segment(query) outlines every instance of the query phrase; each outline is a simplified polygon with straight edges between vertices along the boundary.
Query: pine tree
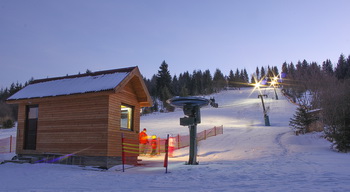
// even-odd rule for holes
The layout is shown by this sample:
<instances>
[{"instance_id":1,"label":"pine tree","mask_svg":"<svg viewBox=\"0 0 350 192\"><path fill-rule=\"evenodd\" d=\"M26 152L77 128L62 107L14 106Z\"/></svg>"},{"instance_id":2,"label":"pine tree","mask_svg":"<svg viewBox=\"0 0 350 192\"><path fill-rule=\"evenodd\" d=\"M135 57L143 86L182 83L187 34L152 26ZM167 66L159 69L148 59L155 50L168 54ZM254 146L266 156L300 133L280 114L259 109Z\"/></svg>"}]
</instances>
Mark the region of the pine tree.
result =
<instances>
[{"instance_id":1,"label":"pine tree","mask_svg":"<svg viewBox=\"0 0 350 192\"><path fill-rule=\"evenodd\" d=\"M290 79L294 79L295 75L296 68L295 67L292 61L289 65L288 71L288 75Z\"/></svg>"},{"instance_id":2,"label":"pine tree","mask_svg":"<svg viewBox=\"0 0 350 192\"><path fill-rule=\"evenodd\" d=\"M258 67L256 67L256 69L255 74L257 79L260 79L260 71ZM253 83L253 82L252 81L252 83Z\"/></svg>"},{"instance_id":3,"label":"pine tree","mask_svg":"<svg viewBox=\"0 0 350 192\"><path fill-rule=\"evenodd\" d=\"M216 69L215 73L214 74L213 80L214 88L216 91L217 92L221 91L226 85L226 80L220 69Z\"/></svg>"},{"instance_id":4,"label":"pine tree","mask_svg":"<svg viewBox=\"0 0 350 192\"><path fill-rule=\"evenodd\" d=\"M308 126L312 123L313 119L309 112L308 111L305 106L299 106L296 112L290 120L289 125L295 130L296 134L302 133L302 134L306 133L306 130Z\"/></svg>"},{"instance_id":5,"label":"pine tree","mask_svg":"<svg viewBox=\"0 0 350 192\"><path fill-rule=\"evenodd\" d=\"M265 68L263 67L261 67L260 74L260 79L257 80L259 80L265 78L266 76Z\"/></svg>"},{"instance_id":6,"label":"pine tree","mask_svg":"<svg viewBox=\"0 0 350 192\"><path fill-rule=\"evenodd\" d=\"M181 86L178 79L176 75L174 75L174 76L171 83L172 92L175 96L179 96L180 95L181 87Z\"/></svg>"},{"instance_id":7,"label":"pine tree","mask_svg":"<svg viewBox=\"0 0 350 192\"><path fill-rule=\"evenodd\" d=\"M247 72L245 68L243 69L244 83L249 83L249 77Z\"/></svg>"},{"instance_id":8,"label":"pine tree","mask_svg":"<svg viewBox=\"0 0 350 192\"><path fill-rule=\"evenodd\" d=\"M240 72L238 68L237 68L235 73L234 76L234 81L233 79L234 83L234 87L240 89L241 85L240 84Z\"/></svg>"},{"instance_id":9,"label":"pine tree","mask_svg":"<svg viewBox=\"0 0 350 192\"><path fill-rule=\"evenodd\" d=\"M230 87L234 87L235 82L233 81L235 81L235 77L233 72L234 71L230 70L228 80L228 86Z\"/></svg>"},{"instance_id":10,"label":"pine tree","mask_svg":"<svg viewBox=\"0 0 350 192\"><path fill-rule=\"evenodd\" d=\"M283 77L281 78L285 78L287 76L288 72L288 65L285 61L282 65L282 69L281 74Z\"/></svg>"},{"instance_id":11,"label":"pine tree","mask_svg":"<svg viewBox=\"0 0 350 192\"><path fill-rule=\"evenodd\" d=\"M189 92L191 85L191 78L187 70L186 72L183 72L185 73L179 75L179 83L181 86L180 96L188 96L190 93Z\"/></svg>"},{"instance_id":12,"label":"pine tree","mask_svg":"<svg viewBox=\"0 0 350 192\"><path fill-rule=\"evenodd\" d=\"M206 70L203 74L203 80L204 90L204 94L209 94L213 93L212 78L212 74L211 76L210 70Z\"/></svg>"},{"instance_id":13,"label":"pine tree","mask_svg":"<svg viewBox=\"0 0 350 192\"><path fill-rule=\"evenodd\" d=\"M277 66L274 66L272 70L274 76L278 76L279 74L279 72Z\"/></svg>"},{"instance_id":14,"label":"pine tree","mask_svg":"<svg viewBox=\"0 0 350 192\"><path fill-rule=\"evenodd\" d=\"M346 60L346 65L347 69L346 78L349 79L350 77L350 54Z\"/></svg>"},{"instance_id":15,"label":"pine tree","mask_svg":"<svg viewBox=\"0 0 350 192\"><path fill-rule=\"evenodd\" d=\"M252 83L250 84L255 83L255 79L253 74L251 77L250 83Z\"/></svg>"},{"instance_id":16,"label":"pine tree","mask_svg":"<svg viewBox=\"0 0 350 192\"><path fill-rule=\"evenodd\" d=\"M325 74L330 75L332 76L334 72L333 70L333 66L330 60L328 58L327 60L323 62L322 66L322 70Z\"/></svg>"},{"instance_id":17,"label":"pine tree","mask_svg":"<svg viewBox=\"0 0 350 192\"><path fill-rule=\"evenodd\" d=\"M271 68L270 67L269 65L268 67L267 70L268 68L267 72L267 76L269 79L273 77L274 75Z\"/></svg>"},{"instance_id":18,"label":"pine tree","mask_svg":"<svg viewBox=\"0 0 350 192\"><path fill-rule=\"evenodd\" d=\"M201 71L202 70L195 71L197 70L193 71L192 78L192 87L193 85L192 90L192 95L199 95L203 93L203 86L202 79L203 75Z\"/></svg>"},{"instance_id":19,"label":"pine tree","mask_svg":"<svg viewBox=\"0 0 350 192\"><path fill-rule=\"evenodd\" d=\"M156 79L156 81L157 95L162 102L164 107L167 107L168 104L165 102L172 96L171 89L171 81L172 79L170 73L168 69L168 65L164 60L159 68L158 73Z\"/></svg>"},{"instance_id":20,"label":"pine tree","mask_svg":"<svg viewBox=\"0 0 350 192\"><path fill-rule=\"evenodd\" d=\"M340 79L344 79L346 78L347 70L347 64L345 58L343 54L341 54L338 60L338 61L335 71L335 75L340 81Z\"/></svg>"}]
</instances>

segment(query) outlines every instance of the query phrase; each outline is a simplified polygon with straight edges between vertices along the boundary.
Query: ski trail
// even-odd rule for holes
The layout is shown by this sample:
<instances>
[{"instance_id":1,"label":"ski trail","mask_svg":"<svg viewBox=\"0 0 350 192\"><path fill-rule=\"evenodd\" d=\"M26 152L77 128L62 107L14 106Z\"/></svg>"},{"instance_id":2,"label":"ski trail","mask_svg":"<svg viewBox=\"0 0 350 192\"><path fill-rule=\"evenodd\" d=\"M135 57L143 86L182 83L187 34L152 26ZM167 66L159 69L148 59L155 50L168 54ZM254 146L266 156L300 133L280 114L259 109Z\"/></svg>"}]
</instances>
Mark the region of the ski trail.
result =
<instances>
[{"instance_id":1,"label":"ski trail","mask_svg":"<svg viewBox=\"0 0 350 192\"><path fill-rule=\"evenodd\" d=\"M287 134L291 132L289 131L288 131L281 133L277 134L277 136L275 138L275 142L278 146L278 147L282 149L282 153L279 155L277 156L282 156L282 157L287 155L289 151L286 145L282 143L282 137Z\"/></svg>"}]
</instances>

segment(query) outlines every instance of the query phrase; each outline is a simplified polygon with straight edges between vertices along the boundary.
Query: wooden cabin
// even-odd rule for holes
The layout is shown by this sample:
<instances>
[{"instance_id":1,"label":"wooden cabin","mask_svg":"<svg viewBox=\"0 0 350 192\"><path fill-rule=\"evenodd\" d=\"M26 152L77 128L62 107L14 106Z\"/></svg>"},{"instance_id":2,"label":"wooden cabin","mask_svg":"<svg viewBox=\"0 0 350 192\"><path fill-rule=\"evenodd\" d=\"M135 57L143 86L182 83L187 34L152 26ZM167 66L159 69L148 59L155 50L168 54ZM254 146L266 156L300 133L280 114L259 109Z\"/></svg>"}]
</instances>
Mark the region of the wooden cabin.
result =
<instances>
[{"instance_id":1,"label":"wooden cabin","mask_svg":"<svg viewBox=\"0 0 350 192\"><path fill-rule=\"evenodd\" d=\"M142 107L147 107L153 104L138 67L126 68L76 75L36 80L9 98L6 103L13 104L18 104L18 126L16 152L19 157L28 157L35 158L39 163L57 158L63 163L96 166L107 168L121 163L121 155L122 135L129 140L134 140L136 145L138 144L138 134L140 130L140 111ZM127 158L128 163L137 163L138 153Z\"/></svg>"}]
</instances>

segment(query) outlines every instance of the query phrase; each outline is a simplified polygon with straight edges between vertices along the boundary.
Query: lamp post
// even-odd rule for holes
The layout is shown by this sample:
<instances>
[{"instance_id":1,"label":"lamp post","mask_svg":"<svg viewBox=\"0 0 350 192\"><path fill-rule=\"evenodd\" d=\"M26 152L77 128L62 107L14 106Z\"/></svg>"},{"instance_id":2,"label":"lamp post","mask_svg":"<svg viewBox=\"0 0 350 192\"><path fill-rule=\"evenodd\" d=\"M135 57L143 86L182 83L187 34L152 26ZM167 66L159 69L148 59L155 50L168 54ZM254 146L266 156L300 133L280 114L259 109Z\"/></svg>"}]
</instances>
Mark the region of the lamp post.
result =
<instances>
[{"instance_id":1,"label":"lamp post","mask_svg":"<svg viewBox=\"0 0 350 192\"><path fill-rule=\"evenodd\" d=\"M180 119L180 125L189 127L190 139L190 143L189 160L187 164L190 165L197 165L198 163L196 159L197 155L197 124L201 123L200 111L200 107L205 106L209 104L209 100L204 98L196 97L174 97L174 98L167 100L169 101L167 102L176 107L182 107L185 115L185 117L181 118Z\"/></svg>"},{"instance_id":2,"label":"lamp post","mask_svg":"<svg viewBox=\"0 0 350 192\"><path fill-rule=\"evenodd\" d=\"M274 78L271 82L271 84L274 90L275 93L275 97L277 101L278 99L278 95L277 94L275 85L277 84L278 77L274 77Z\"/></svg>"},{"instance_id":3,"label":"lamp post","mask_svg":"<svg viewBox=\"0 0 350 192\"><path fill-rule=\"evenodd\" d=\"M264 79L265 77L263 79L259 81L257 81L256 77L255 80L255 84L253 84L255 87L253 91L256 89L258 89L260 94L259 93L258 98L261 98L261 100L263 108L263 112L264 116L265 126L270 126L269 115L268 117L267 112L265 106L263 97L267 97L266 93L265 95L261 94L260 87L261 86L266 84L266 79Z\"/></svg>"},{"instance_id":4,"label":"lamp post","mask_svg":"<svg viewBox=\"0 0 350 192\"><path fill-rule=\"evenodd\" d=\"M263 109L264 116L265 126L270 126L269 115L268 117L267 112L264 104L264 100L263 98L264 96L267 97L266 93L265 95L260 94L259 93L258 98L261 98Z\"/></svg>"},{"instance_id":5,"label":"lamp post","mask_svg":"<svg viewBox=\"0 0 350 192\"><path fill-rule=\"evenodd\" d=\"M271 84L274 90L275 94L276 101L277 99L278 101L278 97L275 86L276 82L274 81L272 81Z\"/></svg>"}]
</instances>

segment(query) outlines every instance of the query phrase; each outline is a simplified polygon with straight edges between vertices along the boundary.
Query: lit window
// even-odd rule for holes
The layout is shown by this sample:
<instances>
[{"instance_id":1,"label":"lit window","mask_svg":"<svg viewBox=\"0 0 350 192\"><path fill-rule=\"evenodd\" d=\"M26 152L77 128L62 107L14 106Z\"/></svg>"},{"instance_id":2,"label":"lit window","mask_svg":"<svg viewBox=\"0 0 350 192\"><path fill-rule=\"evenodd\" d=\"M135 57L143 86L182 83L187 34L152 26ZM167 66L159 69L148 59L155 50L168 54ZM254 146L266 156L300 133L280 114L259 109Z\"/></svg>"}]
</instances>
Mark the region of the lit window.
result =
<instances>
[{"instance_id":1,"label":"lit window","mask_svg":"<svg viewBox=\"0 0 350 192\"><path fill-rule=\"evenodd\" d=\"M126 129L133 130L132 124L133 122L133 107L125 105L121 105L121 129Z\"/></svg>"}]
</instances>

